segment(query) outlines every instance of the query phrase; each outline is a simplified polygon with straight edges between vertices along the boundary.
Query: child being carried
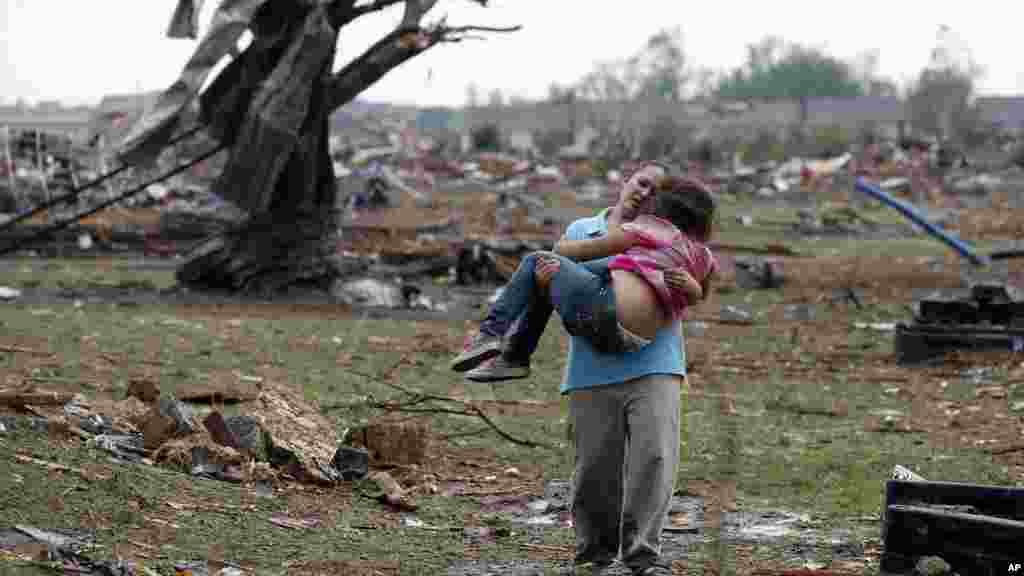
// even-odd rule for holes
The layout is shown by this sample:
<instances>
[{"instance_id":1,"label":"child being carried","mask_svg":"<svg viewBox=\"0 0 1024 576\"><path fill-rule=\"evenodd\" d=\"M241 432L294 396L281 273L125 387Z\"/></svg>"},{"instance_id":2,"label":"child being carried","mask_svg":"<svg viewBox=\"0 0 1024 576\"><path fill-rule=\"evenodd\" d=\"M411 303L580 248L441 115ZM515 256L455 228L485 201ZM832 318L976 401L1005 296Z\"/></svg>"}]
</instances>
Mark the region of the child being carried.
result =
<instances>
[{"instance_id":1,"label":"child being carried","mask_svg":"<svg viewBox=\"0 0 1024 576\"><path fill-rule=\"evenodd\" d=\"M586 339L601 353L620 354L635 351L650 343L660 329L682 317L690 303L686 294L667 285L664 270L682 267L700 284L706 295L710 280L717 269L717 262L705 243L710 239L716 204L708 190L681 177L667 177L658 182L652 207L618 229L609 230L613 252L606 257L579 263L550 252L535 252L525 257L480 326L479 332L450 364L453 371L464 372L501 353L503 336L511 325L528 307L531 299L543 294L559 314L568 333ZM547 283L538 282L538 270L545 270L550 279Z\"/></svg>"}]
</instances>

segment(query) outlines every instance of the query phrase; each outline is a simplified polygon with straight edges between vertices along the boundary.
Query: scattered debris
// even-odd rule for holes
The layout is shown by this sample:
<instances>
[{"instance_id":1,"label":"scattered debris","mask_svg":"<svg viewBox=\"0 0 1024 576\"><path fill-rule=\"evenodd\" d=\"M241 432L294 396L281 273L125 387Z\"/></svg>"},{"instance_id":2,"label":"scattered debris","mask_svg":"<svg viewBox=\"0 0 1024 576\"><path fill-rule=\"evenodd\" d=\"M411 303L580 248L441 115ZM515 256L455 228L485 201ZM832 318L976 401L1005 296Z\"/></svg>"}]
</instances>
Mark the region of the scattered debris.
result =
<instances>
[{"instance_id":1,"label":"scattered debris","mask_svg":"<svg viewBox=\"0 0 1024 576\"><path fill-rule=\"evenodd\" d=\"M345 440L355 446L364 448L367 455L374 463L409 464L423 463L427 459L430 448L430 435L427 423L424 419L407 419L379 418L366 425L350 429Z\"/></svg>"},{"instance_id":2,"label":"scattered debris","mask_svg":"<svg viewBox=\"0 0 1024 576\"><path fill-rule=\"evenodd\" d=\"M810 321L815 319L815 307L811 304L791 304L784 307L784 316L787 320L804 321Z\"/></svg>"},{"instance_id":3,"label":"scattered debris","mask_svg":"<svg viewBox=\"0 0 1024 576\"><path fill-rule=\"evenodd\" d=\"M142 430L145 448L149 450L155 450L171 439L188 435L196 431L198 427L188 406L172 398L163 397L159 399L156 405L152 407L144 419Z\"/></svg>"},{"instance_id":4,"label":"scattered debris","mask_svg":"<svg viewBox=\"0 0 1024 576\"><path fill-rule=\"evenodd\" d=\"M22 409L28 406L38 406L63 405L69 402L74 398L74 394L70 393L41 391L35 390L11 390L0 390L0 406L4 406L12 408Z\"/></svg>"},{"instance_id":5,"label":"scattered debris","mask_svg":"<svg viewBox=\"0 0 1024 576\"><path fill-rule=\"evenodd\" d=\"M211 462L211 457L210 448L203 446L193 446L191 449L191 473L193 476L237 483L242 483L245 479L241 464L226 464L219 462Z\"/></svg>"},{"instance_id":6,"label":"scattered debris","mask_svg":"<svg viewBox=\"0 0 1024 576\"><path fill-rule=\"evenodd\" d=\"M782 273L780 260L771 259L735 258L737 284L741 287L747 289L776 289L781 287L785 281Z\"/></svg>"},{"instance_id":7,"label":"scattered debris","mask_svg":"<svg viewBox=\"0 0 1024 576\"><path fill-rule=\"evenodd\" d=\"M152 404L158 401L161 393L158 383L150 379L131 379L126 390L126 395L137 399L146 404Z\"/></svg>"},{"instance_id":8,"label":"scattered debris","mask_svg":"<svg viewBox=\"0 0 1024 576\"><path fill-rule=\"evenodd\" d=\"M368 479L376 484L378 491L374 496L377 499L402 511L413 512L418 509L418 505L415 501L389 473L382 471L376 471L367 476Z\"/></svg>"},{"instance_id":9,"label":"scattered debris","mask_svg":"<svg viewBox=\"0 0 1024 576\"><path fill-rule=\"evenodd\" d=\"M147 456L148 452L145 448L142 435L103 434L96 436L90 440L91 444L112 454L120 460L130 462L140 462Z\"/></svg>"},{"instance_id":10,"label":"scattered debris","mask_svg":"<svg viewBox=\"0 0 1024 576\"><path fill-rule=\"evenodd\" d=\"M341 281L333 291L335 296L348 305L357 306L389 308L394 309L406 307L407 303L400 286L386 283L374 279L364 278L365 279Z\"/></svg>"},{"instance_id":11,"label":"scattered debris","mask_svg":"<svg viewBox=\"0 0 1024 576\"><path fill-rule=\"evenodd\" d=\"M867 330L871 330L881 332L891 332L895 331L897 327L897 323L873 323L855 322L854 327L858 329Z\"/></svg>"},{"instance_id":12,"label":"scattered debris","mask_svg":"<svg viewBox=\"0 0 1024 576\"><path fill-rule=\"evenodd\" d=\"M749 310L732 305L724 305L721 310L720 322L727 323L747 325L754 323L754 315Z\"/></svg>"},{"instance_id":13,"label":"scattered debris","mask_svg":"<svg viewBox=\"0 0 1024 576\"><path fill-rule=\"evenodd\" d=\"M896 465L893 471L892 480L911 481L925 481L925 479L911 470L900 465Z\"/></svg>"},{"instance_id":14,"label":"scattered debris","mask_svg":"<svg viewBox=\"0 0 1024 576\"><path fill-rule=\"evenodd\" d=\"M360 480L366 477L369 472L369 454L367 450L344 446L340 446L336 452L331 464L338 472L343 480L349 481Z\"/></svg>"},{"instance_id":15,"label":"scattered debris","mask_svg":"<svg viewBox=\"0 0 1024 576\"><path fill-rule=\"evenodd\" d=\"M336 427L298 393L281 386L265 386L259 398L247 412L258 422L267 445L270 463L276 467L283 469L296 480L332 484L339 478L338 473L330 466L339 442Z\"/></svg>"},{"instance_id":16,"label":"scattered debris","mask_svg":"<svg viewBox=\"0 0 1024 576\"><path fill-rule=\"evenodd\" d=\"M275 514L269 518L269 522L275 525L283 528L298 529L314 529L320 527L323 521L321 513L309 513L298 519L291 518L283 514Z\"/></svg>"}]
</instances>

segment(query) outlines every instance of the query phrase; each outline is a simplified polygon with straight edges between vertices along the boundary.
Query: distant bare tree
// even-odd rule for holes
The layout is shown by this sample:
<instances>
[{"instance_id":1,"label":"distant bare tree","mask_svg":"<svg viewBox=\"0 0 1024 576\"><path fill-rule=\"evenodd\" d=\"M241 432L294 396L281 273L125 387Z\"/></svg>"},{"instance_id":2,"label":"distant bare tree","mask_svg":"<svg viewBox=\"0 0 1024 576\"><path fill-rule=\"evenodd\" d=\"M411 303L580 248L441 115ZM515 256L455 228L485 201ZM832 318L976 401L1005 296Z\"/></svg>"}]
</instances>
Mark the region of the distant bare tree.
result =
<instances>
[{"instance_id":1,"label":"distant bare tree","mask_svg":"<svg viewBox=\"0 0 1024 576\"><path fill-rule=\"evenodd\" d=\"M501 90L497 88L490 90L488 97L488 106L492 108L500 108L504 106L504 96Z\"/></svg>"},{"instance_id":2,"label":"distant bare tree","mask_svg":"<svg viewBox=\"0 0 1024 576\"><path fill-rule=\"evenodd\" d=\"M881 76L879 72L880 51L875 49L862 52L855 57L851 64L855 77L860 84L865 95L879 97L898 97L899 91L896 84L893 80Z\"/></svg>"},{"instance_id":3,"label":"distant bare tree","mask_svg":"<svg viewBox=\"0 0 1024 576\"><path fill-rule=\"evenodd\" d=\"M910 87L908 98L911 120L915 129L943 140L962 140L979 122L979 114L972 101L976 82L982 75L982 71L966 50L958 46L948 27L941 27L936 45L931 54L928 65L921 71L915 83Z\"/></svg>"},{"instance_id":4,"label":"distant bare tree","mask_svg":"<svg viewBox=\"0 0 1024 576\"><path fill-rule=\"evenodd\" d=\"M682 102L688 95L696 80L707 82L712 73L693 70L686 57L681 30L677 28L659 30L650 37L639 51L625 59L598 62L591 71L576 83L577 93L587 112L587 122L596 130L608 156L617 161L633 156L635 147L643 143L636 140L641 126L636 126L631 119L631 111L655 102ZM663 133L657 135L649 134L643 138L664 141Z\"/></svg>"},{"instance_id":5,"label":"distant bare tree","mask_svg":"<svg viewBox=\"0 0 1024 576\"><path fill-rule=\"evenodd\" d=\"M466 94L465 103L468 108L474 108L480 105L479 89L475 83L469 83L466 88Z\"/></svg>"}]
</instances>

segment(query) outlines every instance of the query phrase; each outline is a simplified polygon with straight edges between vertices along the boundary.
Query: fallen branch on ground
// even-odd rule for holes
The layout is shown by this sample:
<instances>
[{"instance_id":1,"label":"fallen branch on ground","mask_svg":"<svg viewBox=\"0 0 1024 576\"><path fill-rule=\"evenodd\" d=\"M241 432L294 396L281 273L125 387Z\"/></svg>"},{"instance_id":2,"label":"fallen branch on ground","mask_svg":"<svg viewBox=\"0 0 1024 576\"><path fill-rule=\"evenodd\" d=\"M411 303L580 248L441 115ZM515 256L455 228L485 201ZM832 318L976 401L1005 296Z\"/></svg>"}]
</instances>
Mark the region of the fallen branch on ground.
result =
<instances>
[{"instance_id":1,"label":"fallen branch on ground","mask_svg":"<svg viewBox=\"0 0 1024 576\"><path fill-rule=\"evenodd\" d=\"M90 481L97 480L106 480L110 477L100 474L93 474L83 469L64 465L52 462L42 460L19 454L15 454L14 457L18 462L33 464L41 466L53 471L76 473L85 479Z\"/></svg>"},{"instance_id":2,"label":"fallen branch on ground","mask_svg":"<svg viewBox=\"0 0 1024 576\"><path fill-rule=\"evenodd\" d=\"M1024 443L1016 443L1000 447L994 447L988 450L992 455L1003 455L1018 452L1024 451Z\"/></svg>"},{"instance_id":3,"label":"fallen branch on ground","mask_svg":"<svg viewBox=\"0 0 1024 576\"><path fill-rule=\"evenodd\" d=\"M380 402L369 402L372 407L392 412L414 413L421 414L444 414L476 417L483 421L489 429L504 439L515 444L528 447L539 447L553 450L556 448L549 444L518 438L512 435L501 428L477 405L460 399L417 391L386 380L387 377L405 361L405 357L385 373L383 377L377 377L356 371L348 370L348 372L380 383L407 395L409 399L403 402L388 401ZM426 407L420 408L414 407L431 401L457 406L461 408Z\"/></svg>"},{"instance_id":4,"label":"fallen branch on ground","mask_svg":"<svg viewBox=\"0 0 1024 576\"><path fill-rule=\"evenodd\" d=\"M70 393L50 392L34 392L6 390L0 392L0 405L12 407L19 407L29 405L34 405L38 406L47 405L64 405L73 399L74 395Z\"/></svg>"},{"instance_id":5,"label":"fallen branch on ground","mask_svg":"<svg viewBox=\"0 0 1024 576\"><path fill-rule=\"evenodd\" d=\"M485 427L462 432L454 433L449 434L440 436L441 439L447 440L455 438L473 436L477 436L490 430L490 426L485 426Z\"/></svg>"},{"instance_id":6,"label":"fallen branch on ground","mask_svg":"<svg viewBox=\"0 0 1024 576\"><path fill-rule=\"evenodd\" d=\"M0 346L0 352L20 353L24 353L36 355L47 356L52 355L52 352L38 350L15 346L7 346L3 345L5 346Z\"/></svg>"}]
</instances>

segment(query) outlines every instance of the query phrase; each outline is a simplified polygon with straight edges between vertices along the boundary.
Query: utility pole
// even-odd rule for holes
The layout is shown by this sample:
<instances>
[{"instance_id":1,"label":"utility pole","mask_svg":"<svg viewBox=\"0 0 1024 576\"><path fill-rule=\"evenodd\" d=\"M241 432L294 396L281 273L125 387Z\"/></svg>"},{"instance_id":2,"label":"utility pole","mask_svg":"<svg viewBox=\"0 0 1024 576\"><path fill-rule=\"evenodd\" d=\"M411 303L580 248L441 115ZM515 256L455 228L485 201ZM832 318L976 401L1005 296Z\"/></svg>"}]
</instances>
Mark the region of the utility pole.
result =
<instances>
[{"instance_id":1,"label":"utility pole","mask_svg":"<svg viewBox=\"0 0 1024 576\"><path fill-rule=\"evenodd\" d=\"M5 137L5 144L4 157L8 174L9 185L12 196L20 200L18 192L16 188L15 173L14 175L15 169L11 153L10 144L10 129L8 125L4 125Z\"/></svg>"},{"instance_id":2,"label":"utility pole","mask_svg":"<svg viewBox=\"0 0 1024 576\"><path fill-rule=\"evenodd\" d=\"M50 192L46 175L46 168L42 154L41 143L42 132L37 128L35 132L36 138L36 154L41 183L44 191L46 201L49 203L51 199ZM51 210L47 208L46 215L47 224L51 222Z\"/></svg>"}]
</instances>

